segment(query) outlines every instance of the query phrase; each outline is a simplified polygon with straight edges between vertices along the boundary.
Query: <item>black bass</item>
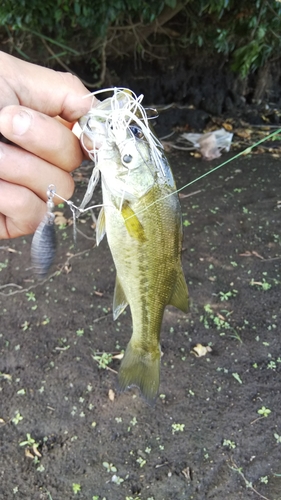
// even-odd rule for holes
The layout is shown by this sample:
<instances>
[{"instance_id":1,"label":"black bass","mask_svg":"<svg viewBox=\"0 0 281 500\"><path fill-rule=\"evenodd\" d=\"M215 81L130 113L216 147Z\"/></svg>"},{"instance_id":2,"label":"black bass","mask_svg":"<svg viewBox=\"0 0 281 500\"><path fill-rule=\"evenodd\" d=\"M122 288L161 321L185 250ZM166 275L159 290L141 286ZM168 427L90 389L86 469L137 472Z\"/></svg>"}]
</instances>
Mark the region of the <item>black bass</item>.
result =
<instances>
[{"instance_id":1,"label":"black bass","mask_svg":"<svg viewBox=\"0 0 281 500\"><path fill-rule=\"evenodd\" d=\"M115 320L129 303L133 325L133 332L119 370L119 384L121 391L131 386L138 386L147 401L152 403L158 394L160 379L160 331L165 307L170 304L186 312L188 307L188 293L181 263L182 233L181 211L176 186L168 162L163 153L161 145L150 129L145 109L141 105L141 99L122 89L111 89L113 96L91 110L80 122L83 131L82 142L86 142L85 136L92 141L91 153L97 165L82 205L88 202L100 171L102 182L103 204L97 223L97 244L106 233L116 269L116 280L113 304L113 315Z\"/></svg>"}]
</instances>

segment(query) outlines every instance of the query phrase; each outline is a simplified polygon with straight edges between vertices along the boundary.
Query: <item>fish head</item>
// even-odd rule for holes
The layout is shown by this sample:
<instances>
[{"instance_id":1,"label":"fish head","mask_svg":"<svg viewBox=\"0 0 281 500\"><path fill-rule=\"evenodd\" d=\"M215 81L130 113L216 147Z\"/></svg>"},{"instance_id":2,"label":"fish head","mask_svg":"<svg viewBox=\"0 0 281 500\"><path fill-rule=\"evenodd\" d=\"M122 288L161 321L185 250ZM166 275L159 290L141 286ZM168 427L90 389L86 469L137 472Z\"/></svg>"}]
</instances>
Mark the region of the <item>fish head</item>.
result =
<instances>
[{"instance_id":1,"label":"fish head","mask_svg":"<svg viewBox=\"0 0 281 500\"><path fill-rule=\"evenodd\" d=\"M131 92L126 89L111 89L112 96L96 105L83 117L79 121L82 131L81 141L101 173L103 185L114 197L129 201L138 199L145 195L156 183L164 183L173 188L175 187L173 177L167 161L163 153L163 147L150 128L147 113L141 104L142 96L137 97ZM87 145L90 140L90 146Z\"/></svg>"},{"instance_id":2,"label":"fish head","mask_svg":"<svg viewBox=\"0 0 281 500\"><path fill-rule=\"evenodd\" d=\"M109 131L107 139L99 150L98 155L98 164L102 177L103 186L115 197L126 201L135 201L145 195L154 185L157 177L155 168L149 145L143 136L141 129L136 124L129 124L126 129L111 127Z\"/></svg>"}]
</instances>

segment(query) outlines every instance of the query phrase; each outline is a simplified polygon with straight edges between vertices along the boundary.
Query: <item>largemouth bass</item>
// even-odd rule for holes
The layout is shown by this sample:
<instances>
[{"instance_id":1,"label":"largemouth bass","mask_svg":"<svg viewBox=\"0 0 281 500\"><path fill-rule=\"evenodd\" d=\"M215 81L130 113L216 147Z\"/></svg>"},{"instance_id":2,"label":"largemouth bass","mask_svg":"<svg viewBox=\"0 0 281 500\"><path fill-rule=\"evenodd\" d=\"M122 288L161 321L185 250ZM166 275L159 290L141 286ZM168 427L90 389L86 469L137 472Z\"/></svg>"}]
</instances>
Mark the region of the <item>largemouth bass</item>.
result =
<instances>
[{"instance_id":1,"label":"largemouth bass","mask_svg":"<svg viewBox=\"0 0 281 500\"><path fill-rule=\"evenodd\" d=\"M181 211L175 183L168 162L163 153L162 147L150 129L145 109L141 105L141 99L121 89L115 89L112 97L102 102L100 106L93 108L80 122L83 131L82 142L86 142L85 136L92 141L90 149L96 164L94 173L82 205L88 202L99 171L101 175L103 200L103 206L97 222L97 244L106 235L116 269L116 280L113 303L113 315L115 320L129 303L132 317L133 332L119 370L119 386L122 391L131 386L137 386L147 401L152 404L158 394L160 379L160 332L165 307L170 304L186 312L188 307L188 293L181 263L182 233Z\"/></svg>"}]
</instances>

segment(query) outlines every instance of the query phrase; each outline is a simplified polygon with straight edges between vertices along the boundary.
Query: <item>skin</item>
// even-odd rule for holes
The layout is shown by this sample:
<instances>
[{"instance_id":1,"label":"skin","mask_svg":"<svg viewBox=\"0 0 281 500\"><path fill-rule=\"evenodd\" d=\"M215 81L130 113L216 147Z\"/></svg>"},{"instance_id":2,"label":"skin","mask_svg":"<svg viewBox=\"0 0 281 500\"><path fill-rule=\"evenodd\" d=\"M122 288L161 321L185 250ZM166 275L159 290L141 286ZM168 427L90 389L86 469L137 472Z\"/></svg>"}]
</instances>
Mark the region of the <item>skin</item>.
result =
<instances>
[{"instance_id":1,"label":"skin","mask_svg":"<svg viewBox=\"0 0 281 500\"><path fill-rule=\"evenodd\" d=\"M22 61L3 52L0 52L0 132L10 143L0 141L0 239L14 238L34 232L46 213L46 191L50 183L55 185L58 193L66 199L70 198L74 189L74 183L70 173L80 165L84 157L79 141L71 130L78 118L87 113L93 104L92 98L81 99L90 93L79 80L71 74L58 72Z\"/></svg>"}]
</instances>

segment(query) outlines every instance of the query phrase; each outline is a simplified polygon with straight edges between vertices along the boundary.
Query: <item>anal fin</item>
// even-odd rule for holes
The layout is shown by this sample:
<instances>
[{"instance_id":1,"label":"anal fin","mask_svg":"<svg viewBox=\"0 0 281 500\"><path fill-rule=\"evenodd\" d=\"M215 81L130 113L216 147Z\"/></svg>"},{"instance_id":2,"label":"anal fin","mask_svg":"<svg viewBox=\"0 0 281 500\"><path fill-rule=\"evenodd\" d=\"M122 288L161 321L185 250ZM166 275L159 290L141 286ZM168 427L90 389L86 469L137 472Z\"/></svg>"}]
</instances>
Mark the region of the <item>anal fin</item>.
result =
<instances>
[{"instance_id":1,"label":"anal fin","mask_svg":"<svg viewBox=\"0 0 281 500\"><path fill-rule=\"evenodd\" d=\"M184 312L188 312L188 291L187 286L183 272L181 271L178 275L169 304L172 305L177 308Z\"/></svg>"}]
</instances>

